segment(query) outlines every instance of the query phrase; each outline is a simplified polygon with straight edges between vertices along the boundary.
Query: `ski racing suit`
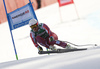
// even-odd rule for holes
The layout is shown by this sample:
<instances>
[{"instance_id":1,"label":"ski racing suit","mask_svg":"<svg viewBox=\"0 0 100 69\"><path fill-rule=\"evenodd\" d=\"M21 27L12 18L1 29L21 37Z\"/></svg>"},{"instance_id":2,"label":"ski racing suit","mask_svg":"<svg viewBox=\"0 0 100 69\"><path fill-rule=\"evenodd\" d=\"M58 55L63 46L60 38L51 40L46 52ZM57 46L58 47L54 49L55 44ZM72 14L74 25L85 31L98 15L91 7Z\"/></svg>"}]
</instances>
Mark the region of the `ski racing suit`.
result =
<instances>
[{"instance_id":1,"label":"ski racing suit","mask_svg":"<svg viewBox=\"0 0 100 69\"><path fill-rule=\"evenodd\" d=\"M58 36L53 32L52 32L46 24L42 23L38 23L38 27L39 27L38 31L36 32L32 30L30 32L30 36L32 40L33 44L34 42L35 47L38 47L39 46L38 43L43 46L47 48L49 48L49 46L53 46L55 44L64 48L68 45L67 44L63 42L58 40ZM50 37L51 38L55 39L52 41L50 41Z\"/></svg>"}]
</instances>

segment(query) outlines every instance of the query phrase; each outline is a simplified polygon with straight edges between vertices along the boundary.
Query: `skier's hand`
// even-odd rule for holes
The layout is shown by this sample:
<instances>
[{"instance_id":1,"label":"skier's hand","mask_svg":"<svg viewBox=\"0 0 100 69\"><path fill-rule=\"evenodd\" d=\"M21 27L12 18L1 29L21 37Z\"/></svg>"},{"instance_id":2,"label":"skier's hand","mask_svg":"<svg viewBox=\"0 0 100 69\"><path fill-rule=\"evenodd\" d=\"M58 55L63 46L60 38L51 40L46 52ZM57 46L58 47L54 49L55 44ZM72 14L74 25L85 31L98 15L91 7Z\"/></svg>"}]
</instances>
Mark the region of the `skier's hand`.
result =
<instances>
[{"instance_id":1,"label":"skier's hand","mask_svg":"<svg viewBox=\"0 0 100 69\"><path fill-rule=\"evenodd\" d=\"M54 37L52 36L50 36L49 39L50 43L52 41L54 41Z\"/></svg>"},{"instance_id":2,"label":"skier's hand","mask_svg":"<svg viewBox=\"0 0 100 69\"><path fill-rule=\"evenodd\" d=\"M37 47L39 51L43 51L43 48L39 46Z\"/></svg>"}]
</instances>

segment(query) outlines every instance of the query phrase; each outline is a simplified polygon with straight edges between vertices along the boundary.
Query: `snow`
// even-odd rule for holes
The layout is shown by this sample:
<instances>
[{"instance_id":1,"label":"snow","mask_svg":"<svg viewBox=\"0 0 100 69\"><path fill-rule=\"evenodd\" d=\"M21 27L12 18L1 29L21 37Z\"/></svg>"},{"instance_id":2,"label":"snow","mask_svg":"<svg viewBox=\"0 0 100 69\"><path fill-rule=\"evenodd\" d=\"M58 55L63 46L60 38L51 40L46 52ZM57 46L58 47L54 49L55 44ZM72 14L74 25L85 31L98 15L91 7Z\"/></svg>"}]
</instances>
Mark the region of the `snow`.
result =
<instances>
[{"instance_id":1,"label":"snow","mask_svg":"<svg viewBox=\"0 0 100 69\"><path fill-rule=\"evenodd\" d=\"M0 64L0 68L9 69L67 69L65 68L72 69L99 69L100 67L99 63L100 61L100 53L99 55L100 49L96 49L94 50L82 51L74 52L59 54L44 56L35 58L31 58L23 59L17 61L13 61L7 62Z\"/></svg>"},{"instance_id":2,"label":"snow","mask_svg":"<svg viewBox=\"0 0 100 69\"><path fill-rule=\"evenodd\" d=\"M7 22L0 25L0 64L0 69L34 69L32 68L39 69L67 69L65 68L72 69L99 69L100 67L99 63L100 61L100 53L99 55L100 49L100 22L99 18L100 16L100 3L99 5L100 1L98 0L80 0L74 0L75 4L76 5L72 4L64 6L59 9L58 4L59 3L56 3L54 4L38 10L36 10L36 14L39 21L39 22L46 23L48 26L49 24L50 29L54 32L59 36L59 40L62 40L71 42L75 44L81 45L86 44L97 44L98 46L99 47L91 46L83 46L89 48L89 50L84 51L80 51L67 53L56 54L44 55L40 55L37 53L37 49L34 46L29 36L30 32L30 29L28 25L22 27L14 30L12 31L16 48L19 60L16 60L16 59L12 42L8 24ZM79 18L76 13L75 7L75 5L79 16ZM61 14L61 20L60 17L60 12ZM90 49L91 47L93 49ZM45 48L44 49L45 51Z\"/></svg>"}]
</instances>

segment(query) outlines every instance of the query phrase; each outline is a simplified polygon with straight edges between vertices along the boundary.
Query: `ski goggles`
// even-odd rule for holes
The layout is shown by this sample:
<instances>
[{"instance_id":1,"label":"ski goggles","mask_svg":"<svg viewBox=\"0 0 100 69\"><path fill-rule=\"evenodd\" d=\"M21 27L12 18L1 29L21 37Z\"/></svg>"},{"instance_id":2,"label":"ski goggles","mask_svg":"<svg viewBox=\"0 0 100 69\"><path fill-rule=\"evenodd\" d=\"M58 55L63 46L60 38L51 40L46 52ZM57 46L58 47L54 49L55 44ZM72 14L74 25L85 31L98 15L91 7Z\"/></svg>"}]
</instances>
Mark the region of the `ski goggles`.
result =
<instances>
[{"instance_id":1,"label":"ski goggles","mask_svg":"<svg viewBox=\"0 0 100 69\"><path fill-rule=\"evenodd\" d=\"M38 27L38 25L36 24L29 27L33 28L31 29Z\"/></svg>"}]
</instances>

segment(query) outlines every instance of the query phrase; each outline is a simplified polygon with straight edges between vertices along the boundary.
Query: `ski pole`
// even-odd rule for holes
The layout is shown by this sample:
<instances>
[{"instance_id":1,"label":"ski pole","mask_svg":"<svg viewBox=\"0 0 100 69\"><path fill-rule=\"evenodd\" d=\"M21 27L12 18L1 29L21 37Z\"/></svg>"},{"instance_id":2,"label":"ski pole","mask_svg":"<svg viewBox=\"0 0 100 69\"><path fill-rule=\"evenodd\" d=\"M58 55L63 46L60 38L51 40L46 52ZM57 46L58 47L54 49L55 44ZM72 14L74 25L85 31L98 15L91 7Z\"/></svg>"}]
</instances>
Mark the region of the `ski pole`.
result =
<instances>
[{"instance_id":1,"label":"ski pole","mask_svg":"<svg viewBox=\"0 0 100 69\"><path fill-rule=\"evenodd\" d=\"M66 41L62 41L70 44L71 44L75 46L92 46L90 45L95 46L97 46L97 44L89 44L81 45L77 45L73 43Z\"/></svg>"}]
</instances>

